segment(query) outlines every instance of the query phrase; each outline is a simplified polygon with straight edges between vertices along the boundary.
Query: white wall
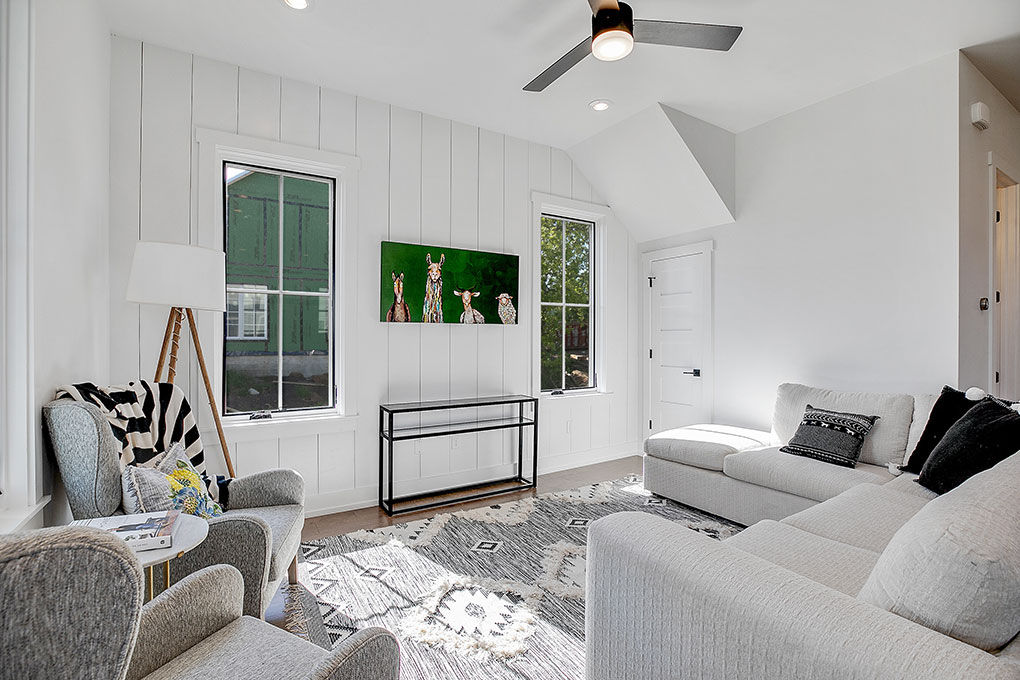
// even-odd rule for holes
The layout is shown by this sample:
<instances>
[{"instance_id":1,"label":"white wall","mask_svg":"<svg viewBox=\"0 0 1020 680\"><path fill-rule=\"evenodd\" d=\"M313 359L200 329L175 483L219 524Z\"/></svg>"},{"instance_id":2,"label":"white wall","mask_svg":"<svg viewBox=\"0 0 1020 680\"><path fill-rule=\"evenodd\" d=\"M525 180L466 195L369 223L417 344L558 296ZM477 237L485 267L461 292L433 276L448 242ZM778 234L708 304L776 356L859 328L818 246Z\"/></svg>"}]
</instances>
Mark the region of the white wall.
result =
<instances>
[{"instance_id":1,"label":"white wall","mask_svg":"<svg viewBox=\"0 0 1020 680\"><path fill-rule=\"evenodd\" d=\"M371 503L376 497L378 467L378 403L531 391L532 333L531 315L522 313L519 327L388 325L378 322L379 241L386 239L522 254L521 301L530 300L533 275L530 255L537 226L530 223L532 190L585 201L600 201L564 151L413 111L115 36L112 47L110 300L112 325L111 380L119 382L152 375L167 310L125 303L124 288L135 240L203 241L192 206L197 165L192 129L207 128L355 155L360 159L359 196L358 278L357 309L342 310L357 327L357 417L309 426L275 422L230 430L227 435L238 475L276 466L295 467L306 477L309 510L313 513ZM616 388L612 394L543 402L539 469L551 470L636 452L640 435L637 288L638 250L625 229L609 224L607 282L606 379ZM424 490L480 478L506 466L515 450L505 432L431 439L397 451L397 493ZM188 388L199 415L211 461L218 457L210 420L201 401L196 363L188 347L182 348L186 367L177 381ZM204 334L221 319L205 314L198 320Z\"/></svg>"},{"instance_id":2,"label":"white wall","mask_svg":"<svg viewBox=\"0 0 1020 680\"><path fill-rule=\"evenodd\" d=\"M979 310L980 297L994 298L994 292L990 286L990 234L991 220L989 152L1015 174L1020 173L1020 113L1010 103L964 55L959 54L959 159L960 301L960 384L988 387L989 363L989 313ZM970 107L977 100L986 103L990 109L991 128L981 132L971 124ZM1020 175L1012 178L1020 182Z\"/></svg>"},{"instance_id":3,"label":"white wall","mask_svg":"<svg viewBox=\"0 0 1020 680\"><path fill-rule=\"evenodd\" d=\"M958 334L957 183L957 58L955 53L832 98L737 135L737 221L733 224L640 245L642 251L711 239L715 242L714 276L716 421L768 427L778 383L792 381L830 387L879 391L931 391L956 382Z\"/></svg>"},{"instance_id":4,"label":"white wall","mask_svg":"<svg viewBox=\"0 0 1020 680\"><path fill-rule=\"evenodd\" d=\"M54 0L35 0L33 176L34 195L31 220L33 244L34 348L34 394L37 467L40 491L49 492L48 460L43 455L40 407L51 399L58 385L81 380L106 381L109 375L108 228L110 38L104 14L94 0L82 0L71 3ZM58 523L70 517L58 485L47 513L47 523Z\"/></svg>"}]
</instances>

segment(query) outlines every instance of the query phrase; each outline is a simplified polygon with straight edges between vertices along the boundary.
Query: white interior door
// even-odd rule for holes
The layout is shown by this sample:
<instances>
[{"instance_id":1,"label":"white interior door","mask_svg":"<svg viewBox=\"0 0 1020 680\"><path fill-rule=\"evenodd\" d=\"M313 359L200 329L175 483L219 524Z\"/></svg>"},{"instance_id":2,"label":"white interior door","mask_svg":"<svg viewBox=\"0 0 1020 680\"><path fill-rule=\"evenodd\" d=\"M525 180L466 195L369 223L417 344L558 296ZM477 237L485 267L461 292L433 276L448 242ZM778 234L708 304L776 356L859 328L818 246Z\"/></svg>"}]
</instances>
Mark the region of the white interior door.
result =
<instances>
[{"instance_id":1,"label":"white interior door","mask_svg":"<svg viewBox=\"0 0 1020 680\"><path fill-rule=\"evenodd\" d=\"M703 251L658 258L649 258L649 300L647 308L649 313L648 431L657 432L711 420L711 251Z\"/></svg>"}]
</instances>

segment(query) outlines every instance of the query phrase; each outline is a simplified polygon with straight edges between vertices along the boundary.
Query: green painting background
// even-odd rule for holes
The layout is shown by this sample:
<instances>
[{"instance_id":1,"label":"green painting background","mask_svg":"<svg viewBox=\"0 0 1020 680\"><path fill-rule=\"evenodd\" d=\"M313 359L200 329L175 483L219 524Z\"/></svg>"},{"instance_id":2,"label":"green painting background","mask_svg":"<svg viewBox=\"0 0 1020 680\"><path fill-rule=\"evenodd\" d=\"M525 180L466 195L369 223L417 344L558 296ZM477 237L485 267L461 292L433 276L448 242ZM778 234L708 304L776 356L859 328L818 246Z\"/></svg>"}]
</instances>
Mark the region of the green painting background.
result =
<instances>
[{"instance_id":1,"label":"green painting background","mask_svg":"<svg viewBox=\"0 0 1020 680\"><path fill-rule=\"evenodd\" d=\"M454 290L470 289L481 294L473 299L472 306L484 316L486 324L502 324L497 312L498 304L496 297L501 293L509 293L519 316L521 312L518 293L519 283L519 256L454 248L383 241L381 245L381 281L380 320L385 322L387 313L394 300L391 272L404 273L404 301L408 305L412 322L421 323L424 303L427 268L426 255L430 253L434 264L445 254L445 262L442 268L443 294L443 318L445 323L459 323L464 308L460 297L454 294Z\"/></svg>"}]
</instances>

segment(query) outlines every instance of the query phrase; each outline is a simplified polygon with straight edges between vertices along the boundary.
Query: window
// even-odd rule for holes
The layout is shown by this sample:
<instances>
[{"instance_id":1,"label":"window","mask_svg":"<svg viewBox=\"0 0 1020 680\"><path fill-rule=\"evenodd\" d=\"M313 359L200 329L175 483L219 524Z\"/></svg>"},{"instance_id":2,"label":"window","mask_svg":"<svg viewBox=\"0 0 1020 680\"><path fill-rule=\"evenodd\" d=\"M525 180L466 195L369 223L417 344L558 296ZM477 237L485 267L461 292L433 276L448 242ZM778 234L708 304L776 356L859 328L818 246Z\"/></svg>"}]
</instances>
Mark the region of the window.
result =
<instances>
[{"instance_id":1,"label":"window","mask_svg":"<svg viewBox=\"0 0 1020 680\"><path fill-rule=\"evenodd\" d=\"M335 183L333 179L226 162L224 166L224 218L227 308L224 339L224 411L229 414L259 411L289 411L333 407L336 399L333 354L334 221Z\"/></svg>"},{"instance_id":2,"label":"window","mask_svg":"<svg viewBox=\"0 0 1020 680\"><path fill-rule=\"evenodd\" d=\"M267 340L267 317L268 293L253 293L227 292L226 335L228 340Z\"/></svg>"},{"instance_id":3,"label":"window","mask_svg":"<svg viewBox=\"0 0 1020 680\"><path fill-rule=\"evenodd\" d=\"M541 218L541 323L540 332L541 354L541 391L552 391L584 389L597 387L594 367L594 245L595 223L543 214Z\"/></svg>"}]
</instances>

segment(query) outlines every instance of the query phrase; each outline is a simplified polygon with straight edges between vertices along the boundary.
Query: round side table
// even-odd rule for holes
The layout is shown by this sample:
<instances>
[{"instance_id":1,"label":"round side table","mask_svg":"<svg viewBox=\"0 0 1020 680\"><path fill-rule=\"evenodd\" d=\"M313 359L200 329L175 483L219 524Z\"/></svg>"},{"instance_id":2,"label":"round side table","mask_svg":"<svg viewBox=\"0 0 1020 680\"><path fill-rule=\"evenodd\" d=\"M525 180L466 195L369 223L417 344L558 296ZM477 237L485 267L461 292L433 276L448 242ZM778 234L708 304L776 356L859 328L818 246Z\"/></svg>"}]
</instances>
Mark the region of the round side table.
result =
<instances>
[{"instance_id":1,"label":"round side table","mask_svg":"<svg viewBox=\"0 0 1020 680\"><path fill-rule=\"evenodd\" d=\"M152 600L154 596L154 566L164 564L164 590L170 588L170 560L180 556L196 547L204 541L208 533L208 523L206 519L190 515L180 514L177 520L178 524L173 534L173 547L142 551L135 553L145 571L147 582L148 600Z\"/></svg>"}]
</instances>

